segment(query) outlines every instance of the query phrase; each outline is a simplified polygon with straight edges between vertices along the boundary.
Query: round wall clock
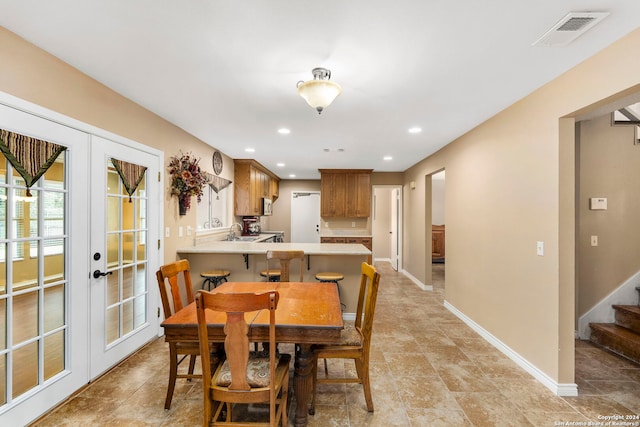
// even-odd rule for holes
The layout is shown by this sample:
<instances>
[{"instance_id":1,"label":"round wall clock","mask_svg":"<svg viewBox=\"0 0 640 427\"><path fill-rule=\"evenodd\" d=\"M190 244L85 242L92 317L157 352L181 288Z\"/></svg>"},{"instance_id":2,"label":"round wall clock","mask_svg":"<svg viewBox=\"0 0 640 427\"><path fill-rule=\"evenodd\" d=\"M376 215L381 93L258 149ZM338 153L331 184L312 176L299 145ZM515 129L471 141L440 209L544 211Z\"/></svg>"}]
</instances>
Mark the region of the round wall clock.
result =
<instances>
[{"instance_id":1,"label":"round wall clock","mask_svg":"<svg viewBox=\"0 0 640 427\"><path fill-rule=\"evenodd\" d=\"M218 175L222 172L223 166L223 161L221 153L219 151L215 151L213 154L213 160L212 158L213 165L213 169L216 175Z\"/></svg>"}]
</instances>

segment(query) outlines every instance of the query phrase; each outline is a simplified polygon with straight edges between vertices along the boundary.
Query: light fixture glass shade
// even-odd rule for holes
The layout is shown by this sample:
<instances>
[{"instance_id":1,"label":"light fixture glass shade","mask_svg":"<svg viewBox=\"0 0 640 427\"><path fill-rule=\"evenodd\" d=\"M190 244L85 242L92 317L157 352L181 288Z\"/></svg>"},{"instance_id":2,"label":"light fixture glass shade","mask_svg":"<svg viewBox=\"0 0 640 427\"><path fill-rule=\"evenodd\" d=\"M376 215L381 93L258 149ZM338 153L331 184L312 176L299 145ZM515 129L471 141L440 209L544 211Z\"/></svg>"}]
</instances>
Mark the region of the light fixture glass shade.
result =
<instances>
[{"instance_id":1,"label":"light fixture glass shade","mask_svg":"<svg viewBox=\"0 0 640 427\"><path fill-rule=\"evenodd\" d=\"M330 76L330 71L322 68L313 69L314 79L306 82L299 82L297 87L298 89L298 94L313 108L317 110L319 114L328 106L332 103L335 98L340 94L342 90L339 84L336 83L329 80Z\"/></svg>"}]
</instances>

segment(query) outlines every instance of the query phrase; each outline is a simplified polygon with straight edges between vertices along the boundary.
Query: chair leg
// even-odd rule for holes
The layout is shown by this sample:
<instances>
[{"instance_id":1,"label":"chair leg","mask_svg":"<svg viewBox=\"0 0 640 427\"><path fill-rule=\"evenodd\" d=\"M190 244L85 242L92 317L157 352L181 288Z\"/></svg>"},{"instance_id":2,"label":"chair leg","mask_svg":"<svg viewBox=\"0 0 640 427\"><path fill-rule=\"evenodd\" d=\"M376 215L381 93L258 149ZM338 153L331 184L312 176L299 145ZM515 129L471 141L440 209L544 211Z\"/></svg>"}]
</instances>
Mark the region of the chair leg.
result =
<instances>
[{"instance_id":1,"label":"chair leg","mask_svg":"<svg viewBox=\"0 0 640 427\"><path fill-rule=\"evenodd\" d=\"M177 376L177 368L178 360L177 349L174 343L169 343L170 357L170 363L169 380L165 402L164 409L170 409L171 404Z\"/></svg>"},{"instance_id":2,"label":"chair leg","mask_svg":"<svg viewBox=\"0 0 640 427\"><path fill-rule=\"evenodd\" d=\"M366 404L368 412L374 412L373 400L372 399L368 368L368 363L363 360L356 360L356 367L358 371L358 374L362 382L363 390Z\"/></svg>"}]
</instances>

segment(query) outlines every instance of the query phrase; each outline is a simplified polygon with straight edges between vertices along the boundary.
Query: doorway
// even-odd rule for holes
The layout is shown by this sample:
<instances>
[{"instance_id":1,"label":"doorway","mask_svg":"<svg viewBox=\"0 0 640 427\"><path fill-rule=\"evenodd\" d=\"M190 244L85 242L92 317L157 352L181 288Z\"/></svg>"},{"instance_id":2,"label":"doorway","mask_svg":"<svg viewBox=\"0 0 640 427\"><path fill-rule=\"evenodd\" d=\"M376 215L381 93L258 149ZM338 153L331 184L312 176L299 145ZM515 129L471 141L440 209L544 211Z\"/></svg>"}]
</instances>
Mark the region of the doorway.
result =
<instances>
[{"instance_id":1,"label":"doorway","mask_svg":"<svg viewBox=\"0 0 640 427\"><path fill-rule=\"evenodd\" d=\"M320 192L310 191L292 191L291 210L291 243L320 243Z\"/></svg>"},{"instance_id":2,"label":"doorway","mask_svg":"<svg viewBox=\"0 0 640 427\"><path fill-rule=\"evenodd\" d=\"M373 203L372 230L374 261L388 261L396 272L402 267L402 258L401 254L402 242L402 186L388 185L377 185L373 187Z\"/></svg>"}]
</instances>

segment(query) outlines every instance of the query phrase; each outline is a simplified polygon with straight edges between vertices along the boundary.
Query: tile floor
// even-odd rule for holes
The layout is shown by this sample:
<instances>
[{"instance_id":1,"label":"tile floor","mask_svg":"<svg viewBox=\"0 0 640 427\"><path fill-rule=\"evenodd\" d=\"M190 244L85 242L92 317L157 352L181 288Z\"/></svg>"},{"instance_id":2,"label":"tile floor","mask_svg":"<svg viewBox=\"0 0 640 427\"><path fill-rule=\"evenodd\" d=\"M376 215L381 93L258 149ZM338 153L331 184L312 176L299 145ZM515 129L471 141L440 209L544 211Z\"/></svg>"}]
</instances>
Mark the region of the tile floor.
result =
<instances>
[{"instance_id":1,"label":"tile floor","mask_svg":"<svg viewBox=\"0 0 640 427\"><path fill-rule=\"evenodd\" d=\"M377 265L382 276L374 328L371 372L375 413L367 413L360 385L320 385L315 417L309 416L309 427L341 426L412 426L527 426L604 425L603 416L637 416L640 412L640 366L582 342L576 342L576 381L579 387L580 397L557 397L509 359L490 345L443 307L444 265L434 265L434 292L424 292L384 263ZM163 410L167 382L168 348L161 338L151 343L34 425L40 426L201 426L201 382L178 380L171 410ZM353 369L351 364L330 364L330 369Z\"/></svg>"}]
</instances>

